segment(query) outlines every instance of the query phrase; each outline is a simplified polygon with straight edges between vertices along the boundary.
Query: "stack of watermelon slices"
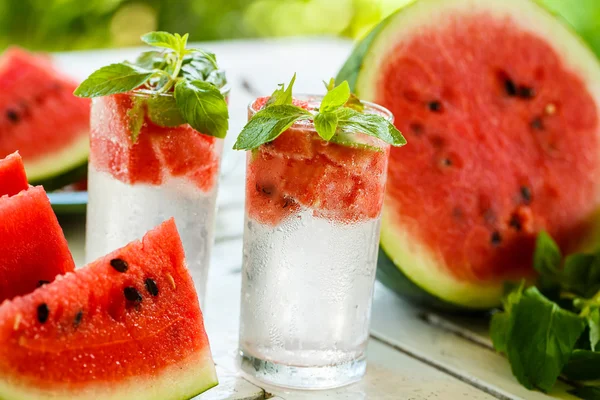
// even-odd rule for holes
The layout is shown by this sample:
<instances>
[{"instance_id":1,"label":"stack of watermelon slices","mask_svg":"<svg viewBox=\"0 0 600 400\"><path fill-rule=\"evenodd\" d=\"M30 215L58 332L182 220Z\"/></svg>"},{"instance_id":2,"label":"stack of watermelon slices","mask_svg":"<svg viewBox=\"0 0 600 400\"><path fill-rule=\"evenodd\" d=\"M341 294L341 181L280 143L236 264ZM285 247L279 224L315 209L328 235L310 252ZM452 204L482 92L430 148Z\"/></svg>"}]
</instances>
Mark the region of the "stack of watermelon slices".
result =
<instances>
[{"instance_id":1,"label":"stack of watermelon slices","mask_svg":"<svg viewBox=\"0 0 600 400\"><path fill-rule=\"evenodd\" d=\"M191 398L217 384L217 378L194 285L185 265L184 252L174 221L170 220L150 232L140 241L134 242L76 271L65 238L42 187L28 187L20 155L14 154L0 162L0 232L0 399L79 399L178 400Z\"/></svg>"}]
</instances>

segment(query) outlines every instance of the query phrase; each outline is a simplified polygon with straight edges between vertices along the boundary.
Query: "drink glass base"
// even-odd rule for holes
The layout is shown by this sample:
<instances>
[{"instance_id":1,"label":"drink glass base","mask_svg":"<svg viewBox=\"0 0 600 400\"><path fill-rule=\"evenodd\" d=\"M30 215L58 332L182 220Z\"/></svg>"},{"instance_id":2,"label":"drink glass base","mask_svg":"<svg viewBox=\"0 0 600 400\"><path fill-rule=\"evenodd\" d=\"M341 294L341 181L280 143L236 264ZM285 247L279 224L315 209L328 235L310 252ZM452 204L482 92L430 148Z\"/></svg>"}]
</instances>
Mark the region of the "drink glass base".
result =
<instances>
[{"instance_id":1,"label":"drink glass base","mask_svg":"<svg viewBox=\"0 0 600 400\"><path fill-rule=\"evenodd\" d=\"M294 366L275 363L271 361L259 359L239 349L238 363L243 374L247 376L250 380L255 379L268 384L285 388L308 390L321 390L337 388L357 382L363 377L366 371L366 357L364 356L356 360L340 364L325 366L310 367L302 366Z\"/></svg>"}]
</instances>

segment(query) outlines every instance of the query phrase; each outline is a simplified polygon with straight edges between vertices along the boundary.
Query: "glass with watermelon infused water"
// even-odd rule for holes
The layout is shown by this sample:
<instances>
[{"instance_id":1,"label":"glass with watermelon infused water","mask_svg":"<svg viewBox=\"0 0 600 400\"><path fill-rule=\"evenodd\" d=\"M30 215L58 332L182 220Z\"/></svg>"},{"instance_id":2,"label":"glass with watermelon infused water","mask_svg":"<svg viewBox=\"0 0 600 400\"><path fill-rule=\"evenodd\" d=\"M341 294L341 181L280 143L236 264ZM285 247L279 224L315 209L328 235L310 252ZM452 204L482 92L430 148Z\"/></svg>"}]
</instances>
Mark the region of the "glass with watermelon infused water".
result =
<instances>
[{"instance_id":1,"label":"glass with watermelon infused water","mask_svg":"<svg viewBox=\"0 0 600 400\"><path fill-rule=\"evenodd\" d=\"M242 371L249 376L279 386L306 389L322 389L342 386L359 380L364 374L366 366L366 350L377 259L380 222L390 144L400 146L406 142L393 125L391 112L377 105L361 101L351 95L347 81L337 86L330 81L326 96L292 96L293 79L287 89L282 85L270 98L259 98L249 106L249 121L238 138L234 149L247 150L246 207L243 258L239 358Z\"/></svg>"},{"instance_id":2,"label":"glass with watermelon infused water","mask_svg":"<svg viewBox=\"0 0 600 400\"><path fill-rule=\"evenodd\" d=\"M211 250L213 244L218 174L224 137L228 127L228 113L226 99L228 92L224 73L218 66L214 55L201 50L186 48L187 37L163 32L153 32L143 36L142 40L158 49L142 53L134 63L113 64L94 72L74 93L83 97L93 97L91 117L91 150L89 163L86 247L86 259L92 260L143 236L144 232L174 216L185 250L187 264L193 278L200 301L203 305Z\"/></svg>"}]
</instances>

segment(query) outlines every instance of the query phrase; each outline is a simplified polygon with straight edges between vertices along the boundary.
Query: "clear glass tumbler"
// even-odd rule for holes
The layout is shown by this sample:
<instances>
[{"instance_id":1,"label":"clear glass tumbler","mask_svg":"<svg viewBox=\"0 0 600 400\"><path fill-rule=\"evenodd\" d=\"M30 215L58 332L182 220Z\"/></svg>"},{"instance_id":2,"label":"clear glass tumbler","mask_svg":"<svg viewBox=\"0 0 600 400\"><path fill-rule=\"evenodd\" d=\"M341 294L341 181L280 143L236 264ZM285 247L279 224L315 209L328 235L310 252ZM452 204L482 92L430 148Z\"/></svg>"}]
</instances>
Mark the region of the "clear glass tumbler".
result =
<instances>
[{"instance_id":1,"label":"clear glass tumbler","mask_svg":"<svg viewBox=\"0 0 600 400\"><path fill-rule=\"evenodd\" d=\"M243 259L239 361L243 372L252 377L278 386L306 389L322 389L342 386L359 380L364 374L366 366L366 351L377 260L380 223L390 145L357 131L345 138L356 142L355 148L324 141L318 136L311 121L297 123L276 139L247 154L246 207ZM365 102L367 112L383 115L391 121L393 117L389 111L377 105ZM307 102L309 108L318 108L321 96L305 96L299 100ZM249 106L250 118L256 111L254 107L261 99Z\"/></svg>"},{"instance_id":2,"label":"clear glass tumbler","mask_svg":"<svg viewBox=\"0 0 600 400\"><path fill-rule=\"evenodd\" d=\"M91 117L91 150L89 163L86 250L86 259L90 261L143 236L147 231L170 217L174 217L184 245L188 267L192 276L202 305L204 301L211 249L213 244L216 207L217 185L223 140L200 133L186 124L172 127L161 127L150 121L145 107L134 107L140 94L118 94L93 99ZM132 136L133 130L139 128L136 141ZM136 121L142 125L136 127Z\"/></svg>"}]
</instances>

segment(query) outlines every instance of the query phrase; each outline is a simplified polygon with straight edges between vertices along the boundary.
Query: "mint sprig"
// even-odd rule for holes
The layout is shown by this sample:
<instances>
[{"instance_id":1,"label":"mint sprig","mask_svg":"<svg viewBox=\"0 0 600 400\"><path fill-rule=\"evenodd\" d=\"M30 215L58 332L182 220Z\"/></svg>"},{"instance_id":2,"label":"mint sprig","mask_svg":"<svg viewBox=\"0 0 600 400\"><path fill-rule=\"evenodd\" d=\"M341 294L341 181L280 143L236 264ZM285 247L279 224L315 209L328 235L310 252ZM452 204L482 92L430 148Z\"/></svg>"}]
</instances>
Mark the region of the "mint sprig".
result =
<instances>
[{"instance_id":1,"label":"mint sprig","mask_svg":"<svg viewBox=\"0 0 600 400\"><path fill-rule=\"evenodd\" d=\"M156 125L172 127L187 123L200 132L220 138L226 137L229 116L226 100L221 90L227 83L224 71L219 68L214 54L200 49L187 48L188 34L183 35L160 32L150 32L141 37L142 41L161 50L144 51L134 62L124 62L103 67L93 73L75 90L74 94L80 97L96 97L131 92L140 96L135 98L133 109L129 113L132 143L136 142L146 114Z\"/></svg>"},{"instance_id":2,"label":"mint sprig","mask_svg":"<svg viewBox=\"0 0 600 400\"><path fill-rule=\"evenodd\" d=\"M312 120L317 133L322 139L346 146L369 149L374 146L364 145L358 141L357 132L375 137L394 146L401 146L407 143L405 139L392 123L381 115L363 112L364 106L356 97L351 94L347 80L336 86L332 79L327 85L328 91L322 100L318 110L308 110L292 105L292 89L297 75L294 75L287 87L282 83L273 93L263 108L254 115L243 129L234 145L234 149L241 150L251 150L275 139L296 122L304 120Z\"/></svg>"},{"instance_id":3,"label":"mint sprig","mask_svg":"<svg viewBox=\"0 0 600 400\"><path fill-rule=\"evenodd\" d=\"M550 390L561 375L574 382L586 382L600 380L600 252L570 254L564 258L559 247L545 231L538 235L533 261L534 267L539 276L536 286L525 289L523 284L509 292L504 301L504 311L494 314L491 325L491 336L496 349L507 355L514 375L526 388L536 388L545 391ZM599 388L588 387L582 391L578 389L572 393L587 399L583 393L590 393Z\"/></svg>"}]
</instances>

